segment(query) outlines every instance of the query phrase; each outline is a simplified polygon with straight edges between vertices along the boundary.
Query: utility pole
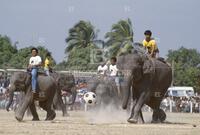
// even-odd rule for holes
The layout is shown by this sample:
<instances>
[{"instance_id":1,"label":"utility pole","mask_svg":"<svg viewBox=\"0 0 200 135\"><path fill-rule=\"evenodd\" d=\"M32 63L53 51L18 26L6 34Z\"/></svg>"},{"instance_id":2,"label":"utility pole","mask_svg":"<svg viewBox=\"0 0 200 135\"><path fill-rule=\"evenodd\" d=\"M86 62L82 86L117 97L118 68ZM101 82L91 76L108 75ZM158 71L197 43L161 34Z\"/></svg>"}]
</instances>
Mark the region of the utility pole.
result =
<instances>
[{"instance_id":1,"label":"utility pole","mask_svg":"<svg viewBox=\"0 0 200 135\"><path fill-rule=\"evenodd\" d=\"M172 61L172 79L171 86L173 86L174 82L174 66L175 64L173 59Z\"/></svg>"}]
</instances>

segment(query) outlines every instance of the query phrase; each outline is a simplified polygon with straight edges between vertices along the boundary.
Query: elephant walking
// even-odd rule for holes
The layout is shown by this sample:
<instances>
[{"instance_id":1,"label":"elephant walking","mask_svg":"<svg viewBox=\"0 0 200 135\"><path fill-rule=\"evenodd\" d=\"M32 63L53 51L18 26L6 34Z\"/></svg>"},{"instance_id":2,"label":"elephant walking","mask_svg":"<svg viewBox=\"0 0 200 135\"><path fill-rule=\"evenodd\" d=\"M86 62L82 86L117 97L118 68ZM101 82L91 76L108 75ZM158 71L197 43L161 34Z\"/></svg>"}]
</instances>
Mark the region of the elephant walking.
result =
<instances>
[{"instance_id":1,"label":"elephant walking","mask_svg":"<svg viewBox=\"0 0 200 135\"><path fill-rule=\"evenodd\" d=\"M53 100L53 106L56 110L58 107L62 110L63 116L68 116L67 109L66 105L67 106L74 104L76 97L77 92L76 91L75 83L75 79L73 75L69 73L67 74L53 73L49 74L53 77L56 82L57 86L56 93ZM62 95L61 91L65 91L66 92L71 96L72 96L72 101L70 103L64 104L62 99Z\"/></svg>"},{"instance_id":2,"label":"elephant walking","mask_svg":"<svg viewBox=\"0 0 200 135\"><path fill-rule=\"evenodd\" d=\"M25 96L19 106L15 112L15 117L18 121L22 121L24 116L24 114L28 107L29 107L31 112L33 116L33 119L31 120L39 120L38 114L37 114L34 102L35 98L31 88L31 76L29 73L23 72L17 72L12 75L10 82L9 92L10 96L8 105L7 105L6 109L9 110L9 108L12 103L13 99L14 91L21 91L25 92ZM52 108L53 99L56 91L56 83L54 79L50 76L39 75L38 78L38 86L37 91L39 92L43 92L42 97L37 97L39 98L35 99L39 101L39 106L44 109L47 113L45 121L46 120L52 120L55 118L56 114L54 110Z\"/></svg>"},{"instance_id":3,"label":"elephant walking","mask_svg":"<svg viewBox=\"0 0 200 135\"><path fill-rule=\"evenodd\" d=\"M149 105L153 110L153 113L152 122L161 122L165 120L166 119L166 115L163 110L160 109L160 104L168 88L171 84L172 78L172 70L170 66L164 62L157 59L150 58L144 54L139 52L135 50L134 52L127 54L122 55L118 57L117 64L118 69L124 74L124 80L121 87L122 88L123 96L123 102L122 106L125 110L127 108L127 104L131 95L131 90L132 92L132 96L134 103L132 107L132 110L130 118L129 117L128 122L132 123L136 123L138 122L138 118L142 117L141 107L145 104Z\"/></svg>"},{"instance_id":4,"label":"elephant walking","mask_svg":"<svg viewBox=\"0 0 200 135\"><path fill-rule=\"evenodd\" d=\"M97 105L101 105L100 104L103 106L109 105L113 105L118 108L120 104L120 101L123 101L119 98L121 97L118 95L117 87L114 81L113 81L106 76L96 75L98 76L93 76L92 79L89 80L88 85L88 91L92 91L92 92L96 93L97 97Z\"/></svg>"}]
</instances>

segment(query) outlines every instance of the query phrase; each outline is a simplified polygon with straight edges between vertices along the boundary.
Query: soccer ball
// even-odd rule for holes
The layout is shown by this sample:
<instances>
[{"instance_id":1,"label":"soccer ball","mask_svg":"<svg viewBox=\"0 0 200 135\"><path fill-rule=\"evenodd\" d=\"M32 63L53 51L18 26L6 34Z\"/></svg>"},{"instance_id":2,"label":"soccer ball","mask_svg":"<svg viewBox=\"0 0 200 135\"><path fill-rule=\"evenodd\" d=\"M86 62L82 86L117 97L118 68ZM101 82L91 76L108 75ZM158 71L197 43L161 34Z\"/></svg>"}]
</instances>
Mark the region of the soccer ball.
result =
<instances>
[{"instance_id":1,"label":"soccer ball","mask_svg":"<svg viewBox=\"0 0 200 135\"><path fill-rule=\"evenodd\" d=\"M95 105L96 103L96 94L92 92L88 92L86 93L85 93L83 98L86 104L89 105Z\"/></svg>"}]
</instances>

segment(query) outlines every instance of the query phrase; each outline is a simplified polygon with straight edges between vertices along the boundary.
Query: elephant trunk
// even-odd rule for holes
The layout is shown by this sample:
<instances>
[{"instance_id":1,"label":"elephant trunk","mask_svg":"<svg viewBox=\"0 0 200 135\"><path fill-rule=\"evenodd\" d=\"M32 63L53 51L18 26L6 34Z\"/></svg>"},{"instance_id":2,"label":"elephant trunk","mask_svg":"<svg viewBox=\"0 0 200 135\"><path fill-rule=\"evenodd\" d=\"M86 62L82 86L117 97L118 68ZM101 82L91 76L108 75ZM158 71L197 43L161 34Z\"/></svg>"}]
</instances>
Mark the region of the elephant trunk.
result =
<instances>
[{"instance_id":1,"label":"elephant trunk","mask_svg":"<svg viewBox=\"0 0 200 135\"><path fill-rule=\"evenodd\" d=\"M12 84L9 88L9 101L6 107L6 110L9 111L9 109L13 101L14 94L15 88L14 84L13 86Z\"/></svg>"},{"instance_id":2,"label":"elephant trunk","mask_svg":"<svg viewBox=\"0 0 200 135\"><path fill-rule=\"evenodd\" d=\"M130 94L130 90L131 86L130 88L131 84L131 80L132 79L129 78L125 79L122 85L123 98L122 103L122 108L125 109L126 109L128 104Z\"/></svg>"},{"instance_id":3,"label":"elephant trunk","mask_svg":"<svg viewBox=\"0 0 200 135\"><path fill-rule=\"evenodd\" d=\"M76 91L76 87L74 87L71 89L72 97L72 101L66 105L71 105L75 103L76 96L77 92Z\"/></svg>"}]
</instances>

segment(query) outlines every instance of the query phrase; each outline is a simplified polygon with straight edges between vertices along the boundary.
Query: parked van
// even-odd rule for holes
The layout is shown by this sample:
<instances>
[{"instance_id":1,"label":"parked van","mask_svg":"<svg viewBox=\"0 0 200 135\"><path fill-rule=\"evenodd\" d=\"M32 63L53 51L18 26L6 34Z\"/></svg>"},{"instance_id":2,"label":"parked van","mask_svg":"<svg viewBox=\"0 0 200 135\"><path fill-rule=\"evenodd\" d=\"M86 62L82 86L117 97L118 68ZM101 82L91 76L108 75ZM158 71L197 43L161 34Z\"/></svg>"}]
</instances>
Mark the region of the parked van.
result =
<instances>
[{"instance_id":1,"label":"parked van","mask_svg":"<svg viewBox=\"0 0 200 135\"><path fill-rule=\"evenodd\" d=\"M189 97L194 96L194 91L193 87L188 87L182 86L184 87L180 87L174 86L176 87L169 87L167 93L168 96L185 97Z\"/></svg>"}]
</instances>

